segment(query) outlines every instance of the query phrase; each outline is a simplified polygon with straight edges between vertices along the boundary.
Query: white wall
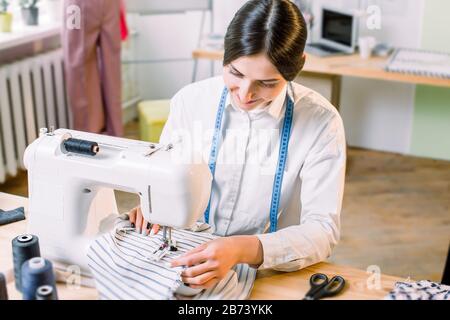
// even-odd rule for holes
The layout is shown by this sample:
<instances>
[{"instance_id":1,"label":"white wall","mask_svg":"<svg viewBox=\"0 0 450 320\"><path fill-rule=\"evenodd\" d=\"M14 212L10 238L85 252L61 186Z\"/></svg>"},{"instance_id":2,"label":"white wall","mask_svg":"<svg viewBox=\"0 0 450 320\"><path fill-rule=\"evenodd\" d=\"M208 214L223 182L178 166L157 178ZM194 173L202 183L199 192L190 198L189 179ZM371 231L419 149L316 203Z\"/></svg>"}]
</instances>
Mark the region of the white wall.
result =
<instances>
[{"instance_id":1,"label":"white wall","mask_svg":"<svg viewBox=\"0 0 450 320\"><path fill-rule=\"evenodd\" d=\"M408 152L412 127L413 101L415 86L388 82L365 80L345 77L342 82L341 111L346 128L349 145L381 150L404 153ZM152 16L137 16L129 22L139 31L137 59L183 59L180 61L149 63L140 64L138 70L141 96L145 99L169 98L182 87L191 82L193 67L191 53L197 46L201 17L201 13L196 11L179 14ZM363 9L372 4L379 4L382 9L382 29L377 31L368 31L363 20L360 31L362 35L368 34L376 36L380 41L404 47L419 47L421 36L420 32L424 0L312 0L317 15L322 4L355 10L360 3ZM214 32L224 34L227 26L236 11L247 0L214 0ZM199 61L197 80L208 78L211 74L209 61ZM221 74L221 62L215 62L214 74ZM323 92L325 84L312 82L313 87ZM205 32L209 31L209 14L206 14ZM318 23L311 36L317 40Z\"/></svg>"},{"instance_id":2,"label":"white wall","mask_svg":"<svg viewBox=\"0 0 450 320\"><path fill-rule=\"evenodd\" d=\"M342 84L341 101L341 114L345 124L347 140L349 145L385 151L404 153L409 151L414 105L415 86L406 84L344 77ZM424 0L342 0L314 0L314 10L318 15L321 5L329 5L349 9L357 9L360 2L363 9L372 4L380 5L382 11L381 30L367 30L365 20L361 18L360 35L374 35L378 41L401 47L419 47L421 36L421 24ZM318 25L313 32L314 39L318 39Z\"/></svg>"},{"instance_id":3,"label":"white wall","mask_svg":"<svg viewBox=\"0 0 450 320\"><path fill-rule=\"evenodd\" d=\"M137 30L136 58L139 62L138 73L139 91L143 99L162 99L171 97L181 88L192 81L194 63L191 58L192 51L196 48L200 34L201 19L202 13L198 11L189 11L184 13L157 15L133 15L128 17L128 22L131 28ZM234 14L246 0L214 0L214 33L225 34L227 26ZM211 64L207 61L200 61L196 78L198 80L211 76ZM210 32L210 13L206 11L203 34ZM221 63L217 61L214 65L214 74L221 74ZM172 60L165 62L159 60Z\"/></svg>"},{"instance_id":4,"label":"white wall","mask_svg":"<svg viewBox=\"0 0 450 320\"><path fill-rule=\"evenodd\" d=\"M191 58L192 49L196 47L199 32L201 12L187 12L183 13L158 15L134 15L128 19L130 26L137 31L135 48L136 52L135 56L138 73L138 79L140 95L144 99L157 99L170 98L180 88L191 81L192 70L193 64Z\"/></svg>"}]
</instances>

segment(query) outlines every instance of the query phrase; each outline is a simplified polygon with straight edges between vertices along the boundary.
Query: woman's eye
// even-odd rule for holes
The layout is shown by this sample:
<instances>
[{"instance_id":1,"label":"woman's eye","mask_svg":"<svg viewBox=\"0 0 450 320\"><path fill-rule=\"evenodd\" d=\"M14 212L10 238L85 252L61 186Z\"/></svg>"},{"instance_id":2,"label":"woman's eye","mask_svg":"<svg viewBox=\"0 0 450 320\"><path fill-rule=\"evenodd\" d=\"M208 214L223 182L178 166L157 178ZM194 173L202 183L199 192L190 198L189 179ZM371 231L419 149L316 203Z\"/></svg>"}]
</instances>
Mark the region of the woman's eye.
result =
<instances>
[{"instance_id":1,"label":"woman's eye","mask_svg":"<svg viewBox=\"0 0 450 320\"><path fill-rule=\"evenodd\" d=\"M241 78L243 77L243 75L232 70L231 69L230 73L235 76Z\"/></svg>"},{"instance_id":2,"label":"woman's eye","mask_svg":"<svg viewBox=\"0 0 450 320\"><path fill-rule=\"evenodd\" d=\"M270 88L272 88L276 86L278 84L274 83L267 83L261 82L260 84L265 87Z\"/></svg>"}]
</instances>

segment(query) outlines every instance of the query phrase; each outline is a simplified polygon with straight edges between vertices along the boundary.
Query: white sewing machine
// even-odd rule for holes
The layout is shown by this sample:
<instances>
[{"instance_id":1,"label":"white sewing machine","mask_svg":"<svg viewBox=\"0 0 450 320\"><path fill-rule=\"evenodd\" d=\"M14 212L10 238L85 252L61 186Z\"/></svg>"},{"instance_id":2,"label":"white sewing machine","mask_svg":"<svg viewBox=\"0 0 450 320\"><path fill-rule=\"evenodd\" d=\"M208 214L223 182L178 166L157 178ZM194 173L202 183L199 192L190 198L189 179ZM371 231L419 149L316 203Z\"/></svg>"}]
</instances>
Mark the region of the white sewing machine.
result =
<instances>
[{"instance_id":1,"label":"white sewing machine","mask_svg":"<svg viewBox=\"0 0 450 320\"><path fill-rule=\"evenodd\" d=\"M29 217L28 232L39 237L42 254L58 264L80 266L84 273L88 270L86 252L89 244L98 234L109 231L101 225L113 213L118 213L113 189L139 194L143 214L146 220L163 226L185 228L192 226L206 209L210 193L212 177L207 164L180 163L173 152L181 145L162 145L65 129L58 129L53 133L41 128L41 136L27 147L24 157L24 162L28 172L29 194Z\"/></svg>"}]
</instances>

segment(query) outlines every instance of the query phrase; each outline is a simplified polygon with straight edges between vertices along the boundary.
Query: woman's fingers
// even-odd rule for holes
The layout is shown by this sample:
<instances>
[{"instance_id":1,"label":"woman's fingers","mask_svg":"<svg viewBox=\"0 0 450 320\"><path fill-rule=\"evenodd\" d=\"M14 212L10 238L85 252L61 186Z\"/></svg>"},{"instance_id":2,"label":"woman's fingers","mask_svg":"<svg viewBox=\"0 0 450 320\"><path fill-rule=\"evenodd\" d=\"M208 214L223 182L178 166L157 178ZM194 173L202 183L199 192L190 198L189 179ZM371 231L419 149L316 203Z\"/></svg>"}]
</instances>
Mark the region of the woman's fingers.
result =
<instances>
[{"instance_id":1,"label":"woman's fingers","mask_svg":"<svg viewBox=\"0 0 450 320\"><path fill-rule=\"evenodd\" d=\"M185 256L195 253L202 251L207 247L207 243L202 243L204 244L199 245L193 249L192 249L183 255Z\"/></svg>"},{"instance_id":2,"label":"woman's fingers","mask_svg":"<svg viewBox=\"0 0 450 320\"><path fill-rule=\"evenodd\" d=\"M148 220L143 219L142 230L142 234L144 235L148 235L150 232L151 226L150 222L146 221Z\"/></svg>"},{"instance_id":3,"label":"woman's fingers","mask_svg":"<svg viewBox=\"0 0 450 320\"><path fill-rule=\"evenodd\" d=\"M191 254L189 252L188 254L180 257L171 261L171 267L184 266L190 267L196 265L200 264L208 260L208 258L206 254L202 251Z\"/></svg>"},{"instance_id":4,"label":"woman's fingers","mask_svg":"<svg viewBox=\"0 0 450 320\"><path fill-rule=\"evenodd\" d=\"M136 207L132 209L131 209L129 213L128 212L130 222L133 228L135 226L137 211L137 207Z\"/></svg>"},{"instance_id":5,"label":"woman's fingers","mask_svg":"<svg viewBox=\"0 0 450 320\"><path fill-rule=\"evenodd\" d=\"M201 264L190 267L182 271L181 275L185 277L193 278L198 276L209 271L211 271L214 269L212 265L210 263L206 262L205 263L201 263Z\"/></svg>"},{"instance_id":6,"label":"woman's fingers","mask_svg":"<svg viewBox=\"0 0 450 320\"><path fill-rule=\"evenodd\" d=\"M137 211L137 213L135 227L135 229L137 233L141 233L142 230L143 218L142 214L139 207Z\"/></svg>"},{"instance_id":7,"label":"woman's fingers","mask_svg":"<svg viewBox=\"0 0 450 320\"><path fill-rule=\"evenodd\" d=\"M218 283L220 279L216 277L215 277L213 278L201 285L196 285L192 284L188 286L192 288L193 289L205 289L210 288L217 284Z\"/></svg>"},{"instance_id":8,"label":"woman's fingers","mask_svg":"<svg viewBox=\"0 0 450 320\"><path fill-rule=\"evenodd\" d=\"M202 253L200 257L197 255L203 251L203 250L207 248L208 243L204 243L187 252L171 262L172 267L175 267L183 265L188 266L199 264L197 262L198 261L204 262L205 258Z\"/></svg>"},{"instance_id":9,"label":"woman's fingers","mask_svg":"<svg viewBox=\"0 0 450 320\"><path fill-rule=\"evenodd\" d=\"M157 224L152 225L150 222L144 219L140 206L139 206L130 210L128 213L131 226L135 228L136 232L140 233L144 235L152 235L157 234L160 228L161 227Z\"/></svg>"},{"instance_id":10,"label":"woman's fingers","mask_svg":"<svg viewBox=\"0 0 450 320\"><path fill-rule=\"evenodd\" d=\"M157 234L160 228L161 227L157 224L154 224L151 230L150 234L151 236Z\"/></svg>"},{"instance_id":11,"label":"woman's fingers","mask_svg":"<svg viewBox=\"0 0 450 320\"><path fill-rule=\"evenodd\" d=\"M189 284L190 286L195 285L202 286L212 279L216 277L216 273L212 271L208 271L210 272L203 273L195 277L183 277L182 275L182 281L185 283Z\"/></svg>"}]
</instances>

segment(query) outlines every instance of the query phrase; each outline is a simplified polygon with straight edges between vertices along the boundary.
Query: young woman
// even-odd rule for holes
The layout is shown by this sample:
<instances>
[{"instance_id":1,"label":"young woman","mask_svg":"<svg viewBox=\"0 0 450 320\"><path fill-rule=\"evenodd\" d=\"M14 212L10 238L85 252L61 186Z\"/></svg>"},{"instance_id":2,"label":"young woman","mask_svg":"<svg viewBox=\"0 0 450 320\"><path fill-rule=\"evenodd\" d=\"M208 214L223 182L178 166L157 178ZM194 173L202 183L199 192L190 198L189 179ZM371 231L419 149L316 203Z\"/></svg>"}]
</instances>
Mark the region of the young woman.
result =
<instances>
[{"instance_id":1,"label":"young woman","mask_svg":"<svg viewBox=\"0 0 450 320\"><path fill-rule=\"evenodd\" d=\"M269 268L286 271L293 271L327 259L340 236L340 215L345 176L346 148L343 124L338 112L329 102L313 90L292 82L302 69L305 61L304 49L307 36L305 21L297 7L289 0L250 0L238 11L229 26L225 38L225 50L223 64L223 76L207 79L184 87L172 98L169 118L159 142L168 143L180 132L188 133L192 143L206 153L206 160L214 164L212 170L214 176L210 203L203 219L213 227L214 233L223 237L200 246L174 261L173 266L186 265L182 280L194 288L206 288L218 283L236 263L246 263L260 269ZM138 207L130 211L130 220L145 234L158 232L158 226L150 227Z\"/></svg>"}]
</instances>

